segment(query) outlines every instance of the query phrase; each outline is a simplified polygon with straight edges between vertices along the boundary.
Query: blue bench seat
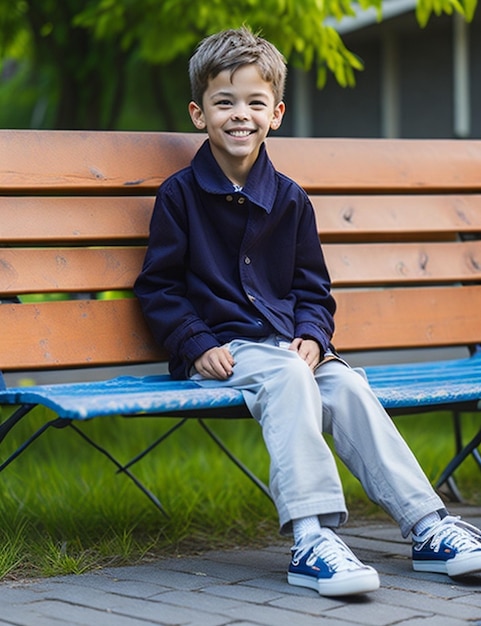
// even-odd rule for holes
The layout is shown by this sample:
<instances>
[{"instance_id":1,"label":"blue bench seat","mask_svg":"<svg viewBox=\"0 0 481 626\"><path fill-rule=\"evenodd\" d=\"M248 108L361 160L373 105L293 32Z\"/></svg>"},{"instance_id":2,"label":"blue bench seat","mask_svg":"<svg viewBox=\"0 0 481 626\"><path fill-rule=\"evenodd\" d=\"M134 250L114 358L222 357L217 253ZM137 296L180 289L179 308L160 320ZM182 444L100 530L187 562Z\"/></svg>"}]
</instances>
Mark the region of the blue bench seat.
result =
<instances>
[{"instance_id":1,"label":"blue bench seat","mask_svg":"<svg viewBox=\"0 0 481 626\"><path fill-rule=\"evenodd\" d=\"M0 466L0 472L35 440L49 425L58 427L103 416L156 416L179 417L181 426L187 419L197 418L206 431L243 471L268 495L268 489L239 459L235 458L205 422L209 418L249 418L241 392L222 385L204 388L191 381L174 381L167 375L121 376L109 380L32 386L7 387L3 384L0 389L0 405L18 405L19 409L0 425L0 442L14 425L37 405L43 406L53 411L56 417L38 430ZM453 479L453 473L470 453L477 453L477 447L481 442L481 425L477 434L467 444L461 444L460 415L462 411L481 410L481 350L477 349L471 357L449 360L373 366L364 368L370 383L383 406L392 415L449 409L454 414L457 428L455 454L446 466L436 484L438 488L446 482L457 498L461 498ZM117 465L118 469L127 473L159 508L165 513L157 497L139 483L128 469L178 427L174 426L169 432L130 462L123 466L101 449ZM77 429L82 436L99 449L100 448Z\"/></svg>"}]
</instances>

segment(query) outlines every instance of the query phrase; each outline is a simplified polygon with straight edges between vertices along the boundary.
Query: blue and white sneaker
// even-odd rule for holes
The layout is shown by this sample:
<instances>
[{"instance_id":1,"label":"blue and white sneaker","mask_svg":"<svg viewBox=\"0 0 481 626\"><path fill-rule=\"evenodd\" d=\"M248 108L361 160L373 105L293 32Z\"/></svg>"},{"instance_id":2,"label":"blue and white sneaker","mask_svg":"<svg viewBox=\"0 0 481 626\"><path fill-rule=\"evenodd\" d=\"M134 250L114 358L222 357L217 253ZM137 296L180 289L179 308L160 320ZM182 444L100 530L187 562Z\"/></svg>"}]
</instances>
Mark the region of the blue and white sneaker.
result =
<instances>
[{"instance_id":1,"label":"blue and white sneaker","mask_svg":"<svg viewBox=\"0 0 481 626\"><path fill-rule=\"evenodd\" d=\"M337 596L358 594L373 591L379 588L380 584L378 573L375 569L360 562L357 558L341 539L331 530L327 528L322 528L320 536L313 537L301 546L292 548L292 559L288 569L288 582L293 585L314 589L324 596Z\"/></svg>"},{"instance_id":2,"label":"blue and white sneaker","mask_svg":"<svg viewBox=\"0 0 481 626\"><path fill-rule=\"evenodd\" d=\"M459 517L447 516L419 536L413 535L414 544L412 549L413 567L414 571L441 573L454 577L472 574L481 571L481 531L475 527L463 521Z\"/></svg>"}]
</instances>

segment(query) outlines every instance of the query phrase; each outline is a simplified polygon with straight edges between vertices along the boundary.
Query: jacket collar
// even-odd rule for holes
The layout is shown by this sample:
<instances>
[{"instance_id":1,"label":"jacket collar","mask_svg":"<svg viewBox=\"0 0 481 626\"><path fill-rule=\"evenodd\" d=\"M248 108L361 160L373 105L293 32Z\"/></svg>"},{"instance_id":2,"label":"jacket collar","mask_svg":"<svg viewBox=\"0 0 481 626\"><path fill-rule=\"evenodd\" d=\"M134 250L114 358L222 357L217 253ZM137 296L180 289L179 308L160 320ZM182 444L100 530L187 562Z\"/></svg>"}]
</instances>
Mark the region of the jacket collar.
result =
<instances>
[{"instance_id":1,"label":"jacket collar","mask_svg":"<svg viewBox=\"0 0 481 626\"><path fill-rule=\"evenodd\" d=\"M272 210L277 189L277 176L276 171L268 156L264 143L260 148L259 155L248 176L246 183L241 192L248 200L257 205L268 213ZM213 155L207 139L200 148L192 161L192 169L197 182L205 192L220 195L226 195L234 192L233 184L224 174Z\"/></svg>"}]
</instances>

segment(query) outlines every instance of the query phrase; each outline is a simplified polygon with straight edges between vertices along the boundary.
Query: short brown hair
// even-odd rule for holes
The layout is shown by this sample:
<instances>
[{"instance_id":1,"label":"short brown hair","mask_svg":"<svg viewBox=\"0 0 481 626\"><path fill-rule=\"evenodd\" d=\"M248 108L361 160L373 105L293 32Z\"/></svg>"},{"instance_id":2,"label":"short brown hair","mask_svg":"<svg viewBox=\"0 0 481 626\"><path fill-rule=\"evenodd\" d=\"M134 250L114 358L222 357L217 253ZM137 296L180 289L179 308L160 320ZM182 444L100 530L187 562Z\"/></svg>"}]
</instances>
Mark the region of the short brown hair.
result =
<instances>
[{"instance_id":1,"label":"short brown hair","mask_svg":"<svg viewBox=\"0 0 481 626\"><path fill-rule=\"evenodd\" d=\"M239 67L254 63L258 68L263 79L271 83L276 104L282 101L287 70L285 59L273 44L255 34L248 27L242 27L238 29L229 29L210 36L201 41L190 60L189 67L189 75L193 100L200 106L202 105L202 97L208 86L209 80L215 78L221 71L228 70L233 74Z\"/></svg>"}]
</instances>

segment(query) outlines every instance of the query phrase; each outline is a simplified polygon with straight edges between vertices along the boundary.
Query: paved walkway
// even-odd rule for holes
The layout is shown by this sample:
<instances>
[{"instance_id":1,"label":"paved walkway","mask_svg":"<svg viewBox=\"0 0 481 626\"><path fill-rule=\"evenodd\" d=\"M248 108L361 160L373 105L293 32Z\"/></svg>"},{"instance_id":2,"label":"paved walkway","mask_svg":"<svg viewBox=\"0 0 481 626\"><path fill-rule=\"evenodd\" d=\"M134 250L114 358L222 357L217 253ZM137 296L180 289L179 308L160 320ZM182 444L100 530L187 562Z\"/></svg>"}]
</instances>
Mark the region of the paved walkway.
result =
<instances>
[{"instance_id":1,"label":"paved walkway","mask_svg":"<svg viewBox=\"0 0 481 626\"><path fill-rule=\"evenodd\" d=\"M168 558L144 565L106 569L82 575L0 584L0 626L147 626L151 625L186 626L311 626L320 622L322 626L363 625L457 626L463 624L481 625L481 575L455 581L441 575L414 573L411 568L409 543L401 538L398 528L386 521L359 525L353 523L341 533L360 558L377 568L381 577L381 589L371 594L354 598L329 599L318 596L314 591L288 586L285 574L290 544L285 541L259 551L243 550L211 552L199 557ZM477 525L481 525L481 508L457 507L451 510Z\"/></svg>"}]
</instances>

